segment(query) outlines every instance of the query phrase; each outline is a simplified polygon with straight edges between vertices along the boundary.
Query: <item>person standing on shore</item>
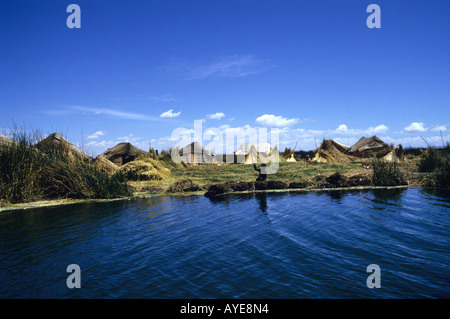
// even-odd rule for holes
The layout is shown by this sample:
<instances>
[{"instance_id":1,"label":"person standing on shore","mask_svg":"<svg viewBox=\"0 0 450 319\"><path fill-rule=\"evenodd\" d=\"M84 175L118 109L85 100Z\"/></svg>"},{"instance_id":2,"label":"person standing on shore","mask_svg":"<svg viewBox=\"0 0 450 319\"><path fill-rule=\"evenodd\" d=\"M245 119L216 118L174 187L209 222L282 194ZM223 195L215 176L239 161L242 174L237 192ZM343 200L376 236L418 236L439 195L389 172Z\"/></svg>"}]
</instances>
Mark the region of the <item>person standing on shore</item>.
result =
<instances>
[{"instance_id":1,"label":"person standing on shore","mask_svg":"<svg viewBox=\"0 0 450 319\"><path fill-rule=\"evenodd\" d=\"M254 169L259 172L259 175L256 181L266 181L267 177L267 168L265 163L263 163L260 168L257 168L255 163L254 165Z\"/></svg>"}]
</instances>

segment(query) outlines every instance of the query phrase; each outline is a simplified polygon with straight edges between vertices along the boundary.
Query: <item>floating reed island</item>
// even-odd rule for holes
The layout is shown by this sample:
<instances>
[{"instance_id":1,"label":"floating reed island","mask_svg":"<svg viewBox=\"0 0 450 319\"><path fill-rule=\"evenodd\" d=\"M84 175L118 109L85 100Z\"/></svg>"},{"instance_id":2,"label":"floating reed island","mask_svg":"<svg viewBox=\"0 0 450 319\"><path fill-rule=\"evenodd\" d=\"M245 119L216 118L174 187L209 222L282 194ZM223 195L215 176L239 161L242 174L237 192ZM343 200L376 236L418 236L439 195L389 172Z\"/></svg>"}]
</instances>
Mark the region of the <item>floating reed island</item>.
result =
<instances>
[{"instance_id":1,"label":"floating reed island","mask_svg":"<svg viewBox=\"0 0 450 319\"><path fill-rule=\"evenodd\" d=\"M157 194L204 194L209 197L236 192L251 192L275 190L351 188L382 186L399 186L406 185L449 189L450 149L448 144L442 148L408 149L387 144L377 137L363 137L352 146L346 146L332 140L323 140L319 148L308 152L287 148L282 152L268 144L242 145L232 154L215 154L195 142L180 149L158 151L152 148L145 151L129 143L120 143L94 158L90 156L59 133L53 133L42 139L39 134L28 134L16 129L9 137L0 134L0 205L5 206L13 204L50 200L73 199L108 199ZM256 181L258 175L253 166L268 163L278 157L278 170L264 181Z\"/></svg>"}]
</instances>

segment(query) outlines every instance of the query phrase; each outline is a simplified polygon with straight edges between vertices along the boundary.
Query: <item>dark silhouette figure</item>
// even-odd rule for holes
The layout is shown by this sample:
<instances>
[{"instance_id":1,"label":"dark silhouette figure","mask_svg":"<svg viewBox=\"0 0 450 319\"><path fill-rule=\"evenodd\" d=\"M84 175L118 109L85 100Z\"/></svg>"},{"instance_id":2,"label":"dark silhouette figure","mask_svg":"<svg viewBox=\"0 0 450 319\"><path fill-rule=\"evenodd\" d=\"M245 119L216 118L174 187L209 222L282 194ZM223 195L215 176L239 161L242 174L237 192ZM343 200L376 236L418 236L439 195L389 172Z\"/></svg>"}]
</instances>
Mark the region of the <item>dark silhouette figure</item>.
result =
<instances>
[{"instance_id":1,"label":"dark silhouette figure","mask_svg":"<svg viewBox=\"0 0 450 319\"><path fill-rule=\"evenodd\" d=\"M256 181L266 181L267 177L267 171L266 164L261 164L261 167L259 168L256 167L256 164L254 164L254 169L259 172L259 175Z\"/></svg>"}]
</instances>

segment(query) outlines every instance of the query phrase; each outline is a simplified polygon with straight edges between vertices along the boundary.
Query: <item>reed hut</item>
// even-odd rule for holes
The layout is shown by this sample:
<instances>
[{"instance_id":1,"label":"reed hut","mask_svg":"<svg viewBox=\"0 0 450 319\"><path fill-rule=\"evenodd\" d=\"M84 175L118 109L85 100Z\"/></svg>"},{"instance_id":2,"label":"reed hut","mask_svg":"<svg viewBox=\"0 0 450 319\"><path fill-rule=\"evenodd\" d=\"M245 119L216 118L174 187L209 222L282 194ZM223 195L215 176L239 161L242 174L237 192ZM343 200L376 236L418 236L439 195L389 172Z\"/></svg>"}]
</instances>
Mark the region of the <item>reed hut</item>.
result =
<instances>
[{"instance_id":1,"label":"reed hut","mask_svg":"<svg viewBox=\"0 0 450 319\"><path fill-rule=\"evenodd\" d=\"M377 158L389 162L399 162L403 161L403 150L401 145L398 145L396 149L391 145L386 144L386 143L376 136L373 136L368 138L364 137L360 138L356 143L345 151L345 153L350 155L355 156L361 159L370 159Z\"/></svg>"},{"instance_id":2,"label":"reed hut","mask_svg":"<svg viewBox=\"0 0 450 319\"><path fill-rule=\"evenodd\" d=\"M193 164L191 165L213 164L217 164L216 156L212 151L205 148L198 142L194 142L182 148L179 152L180 158L182 163Z\"/></svg>"},{"instance_id":3,"label":"reed hut","mask_svg":"<svg viewBox=\"0 0 450 319\"><path fill-rule=\"evenodd\" d=\"M314 158L311 160L321 163L342 163L354 161L356 157L346 154L346 151L350 148L347 146L339 143L333 140L328 140L324 139L321 144L318 148L314 150Z\"/></svg>"},{"instance_id":4,"label":"reed hut","mask_svg":"<svg viewBox=\"0 0 450 319\"><path fill-rule=\"evenodd\" d=\"M107 150L104 153L100 154L116 165L121 166L129 162L133 161L141 154L145 155L147 152L142 150L128 142L123 142L125 143L120 143L113 147Z\"/></svg>"},{"instance_id":5,"label":"reed hut","mask_svg":"<svg viewBox=\"0 0 450 319\"><path fill-rule=\"evenodd\" d=\"M59 133L52 133L44 139L37 143L37 147L44 150L47 148L62 147L63 150L68 151L72 154L78 157L87 160L93 159L83 151L77 146L72 143L65 138Z\"/></svg>"},{"instance_id":6,"label":"reed hut","mask_svg":"<svg viewBox=\"0 0 450 319\"><path fill-rule=\"evenodd\" d=\"M267 163L270 155L272 151L272 149L269 143L260 143L256 144L241 144L237 151L234 152L234 163L243 164L254 164Z\"/></svg>"}]
</instances>

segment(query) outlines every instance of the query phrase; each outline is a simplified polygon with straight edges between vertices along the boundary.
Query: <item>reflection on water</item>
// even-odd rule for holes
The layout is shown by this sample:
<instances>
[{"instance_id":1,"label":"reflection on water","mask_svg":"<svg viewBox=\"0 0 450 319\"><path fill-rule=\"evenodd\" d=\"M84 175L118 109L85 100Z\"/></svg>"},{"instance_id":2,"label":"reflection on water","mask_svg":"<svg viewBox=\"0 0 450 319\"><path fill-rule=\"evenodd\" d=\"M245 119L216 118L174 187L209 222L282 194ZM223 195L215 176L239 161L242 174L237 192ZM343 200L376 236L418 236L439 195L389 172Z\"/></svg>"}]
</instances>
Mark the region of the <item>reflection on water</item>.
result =
<instances>
[{"instance_id":1,"label":"reflection on water","mask_svg":"<svg viewBox=\"0 0 450 319\"><path fill-rule=\"evenodd\" d=\"M343 198L350 193L347 192L342 190L336 190L334 191L328 191L327 194L334 200L339 203L340 203Z\"/></svg>"},{"instance_id":2,"label":"reflection on water","mask_svg":"<svg viewBox=\"0 0 450 319\"><path fill-rule=\"evenodd\" d=\"M265 192L260 192L262 193L257 193L255 194L255 198L258 200L260 209L264 214L267 210L267 193Z\"/></svg>"},{"instance_id":3,"label":"reflection on water","mask_svg":"<svg viewBox=\"0 0 450 319\"><path fill-rule=\"evenodd\" d=\"M380 189L374 189L370 190L370 191L375 198L374 200L379 202L394 201L400 201L402 197L405 193L407 189L408 188L400 188Z\"/></svg>"},{"instance_id":4,"label":"reflection on water","mask_svg":"<svg viewBox=\"0 0 450 319\"><path fill-rule=\"evenodd\" d=\"M347 192L339 191L272 193L261 192L208 198L201 196L173 197L168 196L99 203L77 204L69 206L10 212L0 215L0 262L0 298L431 298L450 297L450 281L448 248L450 223L449 218L450 199L449 195L412 188L404 188ZM79 264L82 272L82 289L70 290L65 285L67 264ZM366 267L373 263L378 264L382 272L382 289L368 289L366 285Z\"/></svg>"}]
</instances>

